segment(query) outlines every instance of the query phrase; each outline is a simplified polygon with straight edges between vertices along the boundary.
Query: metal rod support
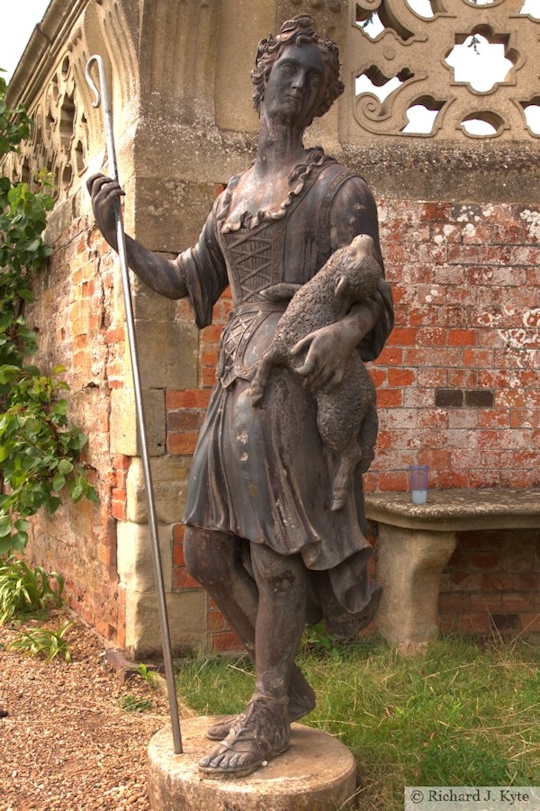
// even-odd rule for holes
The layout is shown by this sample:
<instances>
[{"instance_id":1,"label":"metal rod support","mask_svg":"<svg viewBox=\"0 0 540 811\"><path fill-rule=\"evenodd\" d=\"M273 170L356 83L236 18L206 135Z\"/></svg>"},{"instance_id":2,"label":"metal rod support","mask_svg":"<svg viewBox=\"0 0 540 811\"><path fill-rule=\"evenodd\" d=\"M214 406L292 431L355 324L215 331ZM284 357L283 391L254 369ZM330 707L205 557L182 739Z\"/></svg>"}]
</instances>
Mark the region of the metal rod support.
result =
<instances>
[{"instance_id":1,"label":"metal rod support","mask_svg":"<svg viewBox=\"0 0 540 811\"><path fill-rule=\"evenodd\" d=\"M115 206L118 251L122 278L127 331L129 344L139 437L140 452L143 468L146 491L148 518L151 536L152 555L155 575L162 648L165 670L174 747L175 754L179 754L183 752L171 646L157 523L153 485L148 447L138 356L124 228L120 203L116 199ZM118 174L112 123L112 115L104 63L101 56L93 54L88 61L86 67L86 78L95 95L94 107L102 106L104 119L107 152L111 176L118 182ZM94 63L98 65L100 89L99 91L91 75L91 68Z\"/></svg>"}]
</instances>

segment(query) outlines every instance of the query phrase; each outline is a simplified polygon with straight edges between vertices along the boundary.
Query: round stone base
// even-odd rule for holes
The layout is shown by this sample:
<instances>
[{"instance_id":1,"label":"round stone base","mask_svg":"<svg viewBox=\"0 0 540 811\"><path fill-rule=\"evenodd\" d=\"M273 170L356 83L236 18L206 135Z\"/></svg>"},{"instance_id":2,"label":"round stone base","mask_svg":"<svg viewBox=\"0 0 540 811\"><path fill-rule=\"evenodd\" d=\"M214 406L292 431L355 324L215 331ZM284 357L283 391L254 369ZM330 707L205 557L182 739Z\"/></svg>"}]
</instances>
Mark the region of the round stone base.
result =
<instances>
[{"instance_id":1,"label":"round stone base","mask_svg":"<svg viewBox=\"0 0 540 811\"><path fill-rule=\"evenodd\" d=\"M219 745L205 737L206 729L218 719L214 717L197 717L182 721L183 754L175 755L170 725L153 735L148 748L149 766L148 788L151 808L155 811L261 811L334 811L345 808L346 801L354 795L356 787L355 761L350 751L336 739L325 733L299 724L292 724L291 748L246 777L210 779L199 772L198 761Z\"/></svg>"}]
</instances>

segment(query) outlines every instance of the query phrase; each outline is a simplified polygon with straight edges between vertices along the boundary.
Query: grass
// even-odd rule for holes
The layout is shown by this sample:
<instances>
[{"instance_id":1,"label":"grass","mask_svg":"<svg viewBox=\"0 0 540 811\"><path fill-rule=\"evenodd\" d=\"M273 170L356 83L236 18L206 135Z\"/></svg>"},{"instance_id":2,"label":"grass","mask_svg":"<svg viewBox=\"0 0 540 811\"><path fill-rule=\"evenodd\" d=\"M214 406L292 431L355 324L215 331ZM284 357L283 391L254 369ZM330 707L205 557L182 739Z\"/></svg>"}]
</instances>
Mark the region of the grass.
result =
<instances>
[{"instance_id":1,"label":"grass","mask_svg":"<svg viewBox=\"0 0 540 811\"><path fill-rule=\"evenodd\" d=\"M15 619L24 619L31 615L45 616L51 606L58 606L62 604L62 594L64 583L62 576L56 572L48 573L41 567L30 568L24 560L9 556L0 558L0 625Z\"/></svg>"},{"instance_id":2,"label":"grass","mask_svg":"<svg viewBox=\"0 0 540 811\"><path fill-rule=\"evenodd\" d=\"M119 702L121 708L129 712L142 713L152 710L152 704L148 699L128 693L120 697Z\"/></svg>"},{"instance_id":3,"label":"grass","mask_svg":"<svg viewBox=\"0 0 540 811\"><path fill-rule=\"evenodd\" d=\"M430 646L426 656L404 659L379 639L371 639L348 646L332 644L305 646L297 661L318 695L318 706L303 722L337 737L350 748L357 760L360 784L359 805L363 811L402 811L405 785L447 786L460 785L537 785L540 778L540 650L521 640L483 644L462 637L441 639ZM251 663L245 658L233 660L223 658L195 659L183 665L178 677L179 696L196 711L205 714L228 714L240 710L251 695L254 677Z\"/></svg>"},{"instance_id":4,"label":"grass","mask_svg":"<svg viewBox=\"0 0 540 811\"><path fill-rule=\"evenodd\" d=\"M8 646L8 650L15 650L24 655L36 656L45 658L45 662L49 662L60 655L67 663L71 662L71 654L68 643L65 638L66 632L72 627L73 623L66 619L64 622L58 624L56 631L45 628L38 628L19 634Z\"/></svg>"}]
</instances>

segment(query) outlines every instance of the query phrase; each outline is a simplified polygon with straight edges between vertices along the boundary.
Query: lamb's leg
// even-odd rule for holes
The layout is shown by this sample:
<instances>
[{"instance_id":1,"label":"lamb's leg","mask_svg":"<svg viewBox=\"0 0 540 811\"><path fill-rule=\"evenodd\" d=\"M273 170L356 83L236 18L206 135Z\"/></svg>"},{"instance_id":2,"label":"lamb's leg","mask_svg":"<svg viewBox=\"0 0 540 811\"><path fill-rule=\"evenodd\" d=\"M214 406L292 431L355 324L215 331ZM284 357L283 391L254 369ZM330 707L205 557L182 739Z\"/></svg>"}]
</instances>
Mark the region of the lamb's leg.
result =
<instances>
[{"instance_id":1,"label":"lamb's leg","mask_svg":"<svg viewBox=\"0 0 540 811\"><path fill-rule=\"evenodd\" d=\"M359 429L357 442L353 442L349 448L340 452L340 458L337 471L334 479L332 493L332 510L339 510L344 506L353 483L353 478L356 467L360 466L360 473L366 473L373 459L378 429L378 418L375 405L370 404Z\"/></svg>"},{"instance_id":2,"label":"lamb's leg","mask_svg":"<svg viewBox=\"0 0 540 811\"><path fill-rule=\"evenodd\" d=\"M332 487L332 498L331 511L337 511L342 509L345 505L352 488L354 472L361 457L360 449L357 443L353 441L348 449L341 452L339 456L338 468L334 476Z\"/></svg>"},{"instance_id":3,"label":"lamb's leg","mask_svg":"<svg viewBox=\"0 0 540 811\"><path fill-rule=\"evenodd\" d=\"M259 407L264 399L264 392L274 365L274 358L268 353L262 358L248 393L251 399L252 405L254 407Z\"/></svg>"},{"instance_id":4,"label":"lamb's leg","mask_svg":"<svg viewBox=\"0 0 540 811\"><path fill-rule=\"evenodd\" d=\"M361 457L361 450L357 440L359 434L362 417L362 404L353 379L347 375L342 384L335 392L320 392L316 395L317 403L317 424L322 441L337 456L337 468L333 476L331 509L335 512L344 506L351 491L355 469Z\"/></svg>"},{"instance_id":5,"label":"lamb's leg","mask_svg":"<svg viewBox=\"0 0 540 811\"><path fill-rule=\"evenodd\" d=\"M332 494L333 499L332 510L337 510L343 507L352 486L354 473L358 465L360 473L365 473L373 460L378 429L378 418L376 409L374 405L370 405L360 427L357 443L352 443L352 447L346 451L341 452L337 471L334 478Z\"/></svg>"},{"instance_id":6,"label":"lamb's leg","mask_svg":"<svg viewBox=\"0 0 540 811\"><path fill-rule=\"evenodd\" d=\"M360 473L365 473L373 460L375 453L375 446L378 430L378 417L375 405L371 403L361 424L358 441L361 452L360 461Z\"/></svg>"}]
</instances>

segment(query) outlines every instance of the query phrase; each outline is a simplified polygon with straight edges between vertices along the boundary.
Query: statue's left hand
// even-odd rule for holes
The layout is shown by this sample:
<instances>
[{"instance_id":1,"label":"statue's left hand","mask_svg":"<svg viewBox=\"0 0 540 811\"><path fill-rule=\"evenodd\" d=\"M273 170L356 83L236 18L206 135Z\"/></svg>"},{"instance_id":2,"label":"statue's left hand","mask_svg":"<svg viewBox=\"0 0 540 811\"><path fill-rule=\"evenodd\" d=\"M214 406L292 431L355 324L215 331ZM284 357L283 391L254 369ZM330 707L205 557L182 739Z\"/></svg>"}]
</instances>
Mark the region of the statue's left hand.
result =
<instances>
[{"instance_id":1,"label":"statue's left hand","mask_svg":"<svg viewBox=\"0 0 540 811\"><path fill-rule=\"evenodd\" d=\"M344 321L340 321L321 328L301 339L290 351L294 357L308 350L303 365L296 369L297 373L305 378L307 387L314 393L324 388L334 390L340 385L343 379L348 359L355 348L357 339Z\"/></svg>"},{"instance_id":2,"label":"statue's left hand","mask_svg":"<svg viewBox=\"0 0 540 811\"><path fill-rule=\"evenodd\" d=\"M365 300L356 304L345 318L314 331L299 341L290 352L295 357L306 351L304 363L296 369L297 373L305 378L307 387L315 393L324 387L331 391L337 388L342 382L349 357L363 339L373 328L383 312L382 300L379 295Z\"/></svg>"}]
</instances>

